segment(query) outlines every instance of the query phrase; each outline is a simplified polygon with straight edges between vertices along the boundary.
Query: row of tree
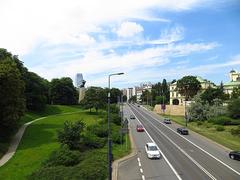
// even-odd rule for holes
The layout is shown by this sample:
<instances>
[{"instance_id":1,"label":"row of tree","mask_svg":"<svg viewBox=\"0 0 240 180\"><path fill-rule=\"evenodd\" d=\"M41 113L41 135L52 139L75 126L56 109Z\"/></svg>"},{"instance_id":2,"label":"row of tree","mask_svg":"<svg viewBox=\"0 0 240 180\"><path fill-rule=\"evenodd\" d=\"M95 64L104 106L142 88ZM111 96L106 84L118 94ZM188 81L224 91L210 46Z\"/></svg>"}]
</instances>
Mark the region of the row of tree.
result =
<instances>
[{"instance_id":1,"label":"row of tree","mask_svg":"<svg viewBox=\"0 0 240 180\"><path fill-rule=\"evenodd\" d=\"M141 100L143 104L149 104L153 106L156 104L165 104L169 103L170 97L169 89L169 85L166 80L167 79L163 79L162 84L161 82L155 83L157 84L152 85L152 87L151 91L147 90L143 91L142 95L141 96ZM136 97L135 96L130 99L130 100L134 102L136 101Z\"/></svg>"},{"instance_id":2,"label":"row of tree","mask_svg":"<svg viewBox=\"0 0 240 180\"><path fill-rule=\"evenodd\" d=\"M47 104L77 104L77 93L76 89L73 85L72 79L68 78L54 79L50 82L33 72L28 71L28 70L19 59L18 56L12 54L5 49L0 49L0 110L0 137L6 136L13 131L18 124L19 120L26 110L30 110L39 111L43 110Z\"/></svg>"},{"instance_id":3,"label":"row of tree","mask_svg":"<svg viewBox=\"0 0 240 180\"><path fill-rule=\"evenodd\" d=\"M99 110L97 109L102 109L106 108L107 101L107 97L109 90L108 88L95 87L91 87L86 90L84 99L81 101L81 105L86 109L90 109L90 112L93 108L97 111ZM118 89L116 88L112 88L110 91L111 96L110 97L110 103L112 104L116 104L119 100L120 102L120 97L122 96L122 92Z\"/></svg>"}]
</instances>

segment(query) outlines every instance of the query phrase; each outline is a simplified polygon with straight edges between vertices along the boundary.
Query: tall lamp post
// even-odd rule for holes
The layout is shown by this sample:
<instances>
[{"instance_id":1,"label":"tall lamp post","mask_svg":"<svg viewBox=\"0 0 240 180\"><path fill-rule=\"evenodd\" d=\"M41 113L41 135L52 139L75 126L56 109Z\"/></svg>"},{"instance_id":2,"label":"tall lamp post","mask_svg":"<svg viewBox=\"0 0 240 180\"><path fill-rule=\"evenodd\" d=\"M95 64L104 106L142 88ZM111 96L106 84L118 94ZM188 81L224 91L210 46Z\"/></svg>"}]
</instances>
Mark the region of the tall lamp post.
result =
<instances>
[{"instance_id":1,"label":"tall lamp post","mask_svg":"<svg viewBox=\"0 0 240 180\"><path fill-rule=\"evenodd\" d=\"M110 80L111 76L119 75L123 75L125 73L113 73L115 74L110 74L108 77L108 91L109 89L108 96L108 179L111 180L112 180L112 143L111 136L110 121Z\"/></svg>"}]
</instances>

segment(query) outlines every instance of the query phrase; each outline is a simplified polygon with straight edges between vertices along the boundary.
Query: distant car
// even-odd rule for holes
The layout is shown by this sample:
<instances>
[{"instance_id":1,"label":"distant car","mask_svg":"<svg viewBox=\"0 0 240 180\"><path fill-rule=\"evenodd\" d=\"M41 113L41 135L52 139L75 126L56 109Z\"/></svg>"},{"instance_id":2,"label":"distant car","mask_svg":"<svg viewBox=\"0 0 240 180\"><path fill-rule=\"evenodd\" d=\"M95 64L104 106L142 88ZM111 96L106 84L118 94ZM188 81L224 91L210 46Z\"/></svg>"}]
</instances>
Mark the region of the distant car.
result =
<instances>
[{"instance_id":1,"label":"distant car","mask_svg":"<svg viewBox=\"0 0 240 180\"><path fill-rule=\"evenodd\" d=\"M130 115L130 119L135 119L135 116L134 115Z\"/></svg>"},{"instance_id":2,"label":"distant car","mask_svg":"<svg viewBox=\"0 0 240 180\"><path fill-rule=\"evenodd\" d=\"M136 128L137 132L144 132L144 127L141 125L137 125Z\"/></svg>"},{"instance_id":3,"label":"distant car","mask_svg":"<svg viewBox=\"0 0 240 180\"><path fill-rule=\"evenodd\" d=\"M236 160L240 160L240 151L233 151L229 153L229 157L232 159Z\"/></svg>"},{"instance_id":4,"label":"distant car","mask_svg":"<svg viewBox=\"0 0 240 180\"><path fill-rule=\"evenodd\" d=\"M184 127L179 127L181 128L177 128L177 132L183 135L188 135L189 134L188 130Z\"/></svg>"},{"instance_id":5,"label":"distant car","mask_svg":"<svg viewBox=\"0 0 240 180\"><path fill-rule=\"evenodd\" d=\"M159 151L155 143L146 143L145 148L145 150L147 154L148 158L152 159L156 158L157 159L161 158L159 157L161 156Z\"/></svg>"},{"instance_id":6,"label":"distant car","mask_svg":"<svg viewBox=\"0 0 240 180\"><path fill-rule=\"evenodd\" d=\"M137 106L138 107L140 107L139 103Z\"/></svg>"},{"instance_id":7,"label":"distant car","mask_svg":"<svg viewBox=\"0 0 240 180\"><path fill-rule=\"evenodd\" d=\"M168 118L164 118L164 121L162 121L166 124L171 124L171 120Z\"/></svg>"}]
</instances>

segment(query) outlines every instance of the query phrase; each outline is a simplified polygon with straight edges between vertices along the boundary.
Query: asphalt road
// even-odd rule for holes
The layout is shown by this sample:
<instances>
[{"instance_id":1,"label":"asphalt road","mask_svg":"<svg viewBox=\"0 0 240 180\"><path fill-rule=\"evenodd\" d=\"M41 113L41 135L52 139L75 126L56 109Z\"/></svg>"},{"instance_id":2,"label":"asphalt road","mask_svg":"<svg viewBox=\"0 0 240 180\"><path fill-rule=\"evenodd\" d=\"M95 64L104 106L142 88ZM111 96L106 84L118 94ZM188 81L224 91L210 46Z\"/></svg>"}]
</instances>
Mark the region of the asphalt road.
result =
<instances>
[{"instance_id":1,"label":"asphalt road","mask_svg":"<svg viewBox=\"0 0 240 180\"><path fill-rule=\"evenodd\" d=\"M212 179L235 180L240 179L240 161L234 161L228 158L228 150L202 137L195 133L190 131L190 135L186 136L183 136L176 133L176 128L180 126L175 124L167 125L163 124L161 118L153 113L148 111L142 107L130 105L130 112L138 118L133 122L131 121L130 127L133 133L133 137L137 147L139 150L138 157L134 158L125 162L120 166L119 177L125 173L126 168L131 175L125 180L134 178L141 179L144 175L144 179L176 179L193 180ZM166 158L162 158L159 160L153 160L147 159L146 155L143 151L145 143L154 140ZM141 122L147 131L141 134L137 133L134 126ZM140 159L143 172L137 172L138 161L137 158Z\"/></svg>"}]
</instances>

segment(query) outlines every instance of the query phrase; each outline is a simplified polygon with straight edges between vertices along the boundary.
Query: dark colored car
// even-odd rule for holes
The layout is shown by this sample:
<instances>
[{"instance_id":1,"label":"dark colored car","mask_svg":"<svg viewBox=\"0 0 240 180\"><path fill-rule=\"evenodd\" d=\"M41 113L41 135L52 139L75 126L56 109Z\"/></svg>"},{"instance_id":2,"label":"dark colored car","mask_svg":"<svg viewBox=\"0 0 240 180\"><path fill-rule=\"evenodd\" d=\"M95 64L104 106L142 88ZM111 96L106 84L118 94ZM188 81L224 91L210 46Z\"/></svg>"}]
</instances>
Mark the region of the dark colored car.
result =
<instances>
[{"instance_id":1,"label":"dark colored car","mask_svg":"<svg viewBox=\"0 0 240 180\"><path fill-rule=\"evenodd\" d=\"M240 151L233 151L229 153L229 157L232 159L236 160L240 160Z\"/></svg>"},{"instance_id":2,"label":"dark colored car","mask_svg":"<svg viewBox=\"0 0 240 180\"><path fill-rule=\"evenodd\" d=\"M183 127L179 127L181 128L177 128L177 132L183 135L188 135L189 133L187 129Z\"/></svg>"},{"instance_id":3,"label":"dark colored car","mask_svg":"<svg viewBox=\"0 0 240 180\"><path fill-rule=\"evenodd\" d=\"M144 132L144 129L142 125L137 125L136 128L137 132Z\"/></svg>"},{"instance_id":4,"label":"dark colored car","mask_svg":"<svg viewBox=\"0 0 240 180\"><path fill-rule=\"evenodd\" d=\"M162 121L166 124L171 124L171 120L168 118L164 118L164 121Z\"/></svg>"},{"instance_id":5,"label":"dark colored car","mask_svg":"<svg viewBox=\"0 0 240 180\"><path fill-rule=\"evenodd\" d=\"M130 119L135 119L135 116L134 115L130 115Z\"/></svg>"}]
</instances>

